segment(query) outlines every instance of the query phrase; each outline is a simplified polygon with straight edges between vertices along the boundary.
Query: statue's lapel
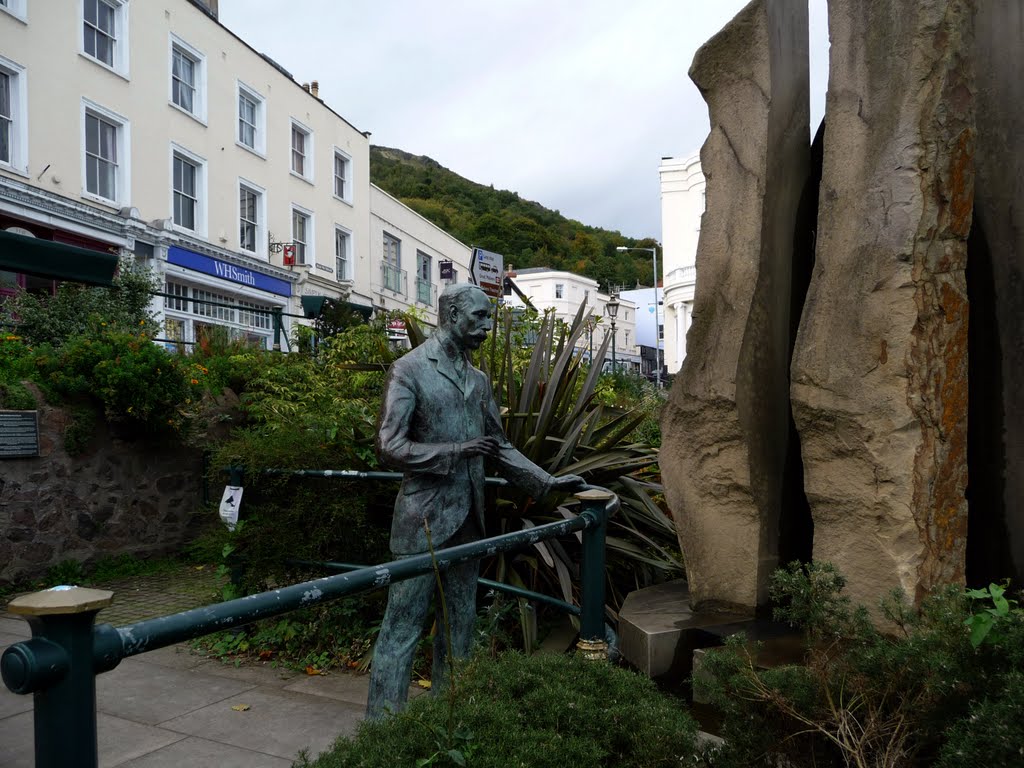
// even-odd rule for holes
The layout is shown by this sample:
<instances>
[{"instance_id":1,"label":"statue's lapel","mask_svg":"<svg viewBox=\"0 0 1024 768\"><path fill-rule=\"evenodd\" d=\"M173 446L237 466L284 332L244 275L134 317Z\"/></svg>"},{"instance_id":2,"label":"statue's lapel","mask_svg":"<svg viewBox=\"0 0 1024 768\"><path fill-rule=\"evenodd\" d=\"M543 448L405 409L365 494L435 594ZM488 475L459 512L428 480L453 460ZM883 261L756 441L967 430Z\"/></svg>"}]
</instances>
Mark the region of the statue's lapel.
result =
<instances>
[{"instance_id":1,"label":"statue's lapel","mask_svg":"<svg viewBox=\"0 0 1024 768\"><path fill-rule=\"evenodd\" d=\"M429 352L428 356L434 363L439 373L449 379L458 388L460 392L464 390L463 383L455 369L453 364L440 346Z\"/></svg>"}]
</instances>

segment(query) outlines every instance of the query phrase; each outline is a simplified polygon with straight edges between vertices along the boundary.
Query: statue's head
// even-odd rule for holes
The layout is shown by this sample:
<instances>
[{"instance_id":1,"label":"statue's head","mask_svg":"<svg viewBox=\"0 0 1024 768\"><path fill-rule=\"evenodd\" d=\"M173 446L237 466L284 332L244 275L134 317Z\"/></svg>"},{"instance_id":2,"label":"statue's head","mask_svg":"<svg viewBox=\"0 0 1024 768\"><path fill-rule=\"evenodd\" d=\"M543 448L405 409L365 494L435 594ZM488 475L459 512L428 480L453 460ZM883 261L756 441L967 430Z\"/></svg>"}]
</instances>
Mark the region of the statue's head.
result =
<instances>
[{"instance_id":1,"label":"statue's head","mask_svg":"<svg viewBox=\"0 0 1024 768\"><path fill-rule=\"evenodd\" d=\"M439 298L439 321L441 329L447 331L455 343L463 349L477 349L483 342L491 329L491 317L492 307L489 298L479 287L468 283L447 286Z\"/></svg>"}]
</instances>

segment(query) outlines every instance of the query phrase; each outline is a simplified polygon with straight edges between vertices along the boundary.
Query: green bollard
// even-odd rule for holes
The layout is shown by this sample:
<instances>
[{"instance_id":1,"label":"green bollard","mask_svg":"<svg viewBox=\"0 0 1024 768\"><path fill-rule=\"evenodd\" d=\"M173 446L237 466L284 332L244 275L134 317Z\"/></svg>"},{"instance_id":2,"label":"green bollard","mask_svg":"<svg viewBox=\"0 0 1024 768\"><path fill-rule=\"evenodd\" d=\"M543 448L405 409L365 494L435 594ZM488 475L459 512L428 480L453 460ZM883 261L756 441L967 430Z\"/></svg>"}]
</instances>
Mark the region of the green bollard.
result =
<instances>
[{"instance_id":1,"label":"green bollard","mask_svg":"<svg viewBox=\"0 0 1024 768\"><path fill-rule=\"evenodd\" d=\"M17 597L7 607L8 612L23 616L32 627L33 639L10 647L4 654L2 665L5 684L17 692L34 691L35 768L59 768L72 765L82 768L98 768L96 692L93 646L93 625L97 612L112 603L113 592L75 587L59 588Z\"/></svg>"},{"instance_id":2,"label":"green bollard","mask_svg":"<svg viewBox=\"0 0 1024 768\"><path fill-rule=\"evenodd\" d=\"M605 639L605 620L604 616L605 598L604 582L605 576L605 540L607 525L607 504L615 497L610 491L593 489L575 494L583 505L582 515L597 523L583 530L581 612L581 626L577 649L586 658L596 660L608 660L608 645Z\"/></svg>"}]
</instances>

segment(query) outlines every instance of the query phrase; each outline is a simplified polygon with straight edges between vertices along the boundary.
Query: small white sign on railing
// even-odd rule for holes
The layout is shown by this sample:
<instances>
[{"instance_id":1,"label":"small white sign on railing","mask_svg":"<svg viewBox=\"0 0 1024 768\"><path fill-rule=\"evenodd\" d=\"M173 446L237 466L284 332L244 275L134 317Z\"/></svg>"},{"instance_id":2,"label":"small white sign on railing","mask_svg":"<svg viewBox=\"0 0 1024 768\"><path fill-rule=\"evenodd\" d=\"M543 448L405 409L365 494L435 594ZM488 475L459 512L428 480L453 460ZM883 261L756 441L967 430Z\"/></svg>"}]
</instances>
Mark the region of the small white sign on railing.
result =
<instances>
[{"instance_id":1,"label":"small white sign on railing","mask_svg":"<svg viewBox=\"0 0 1024 768\"><path fill-rule=\"evenodd\" d=\"M243 490L242 486L226 486L223 494L219 509L219 515L222 521L230 531L234 531L238 520L238 513L242 496Z\"/></svg>"}]
</instances>

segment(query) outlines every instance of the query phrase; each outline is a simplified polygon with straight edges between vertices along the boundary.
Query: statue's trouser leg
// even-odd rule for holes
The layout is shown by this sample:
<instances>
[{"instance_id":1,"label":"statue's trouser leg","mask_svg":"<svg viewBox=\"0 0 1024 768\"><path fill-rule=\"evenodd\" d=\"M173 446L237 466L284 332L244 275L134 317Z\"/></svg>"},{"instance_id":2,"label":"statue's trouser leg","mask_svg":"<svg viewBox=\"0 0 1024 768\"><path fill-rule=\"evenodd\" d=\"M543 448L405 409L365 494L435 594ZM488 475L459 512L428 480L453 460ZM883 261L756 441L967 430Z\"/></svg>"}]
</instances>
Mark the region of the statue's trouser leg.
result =
<instances>
[{"instance_id":1,"label":"statue's trouser leg","mask_svg":"<svg viewBox=\"0 0 1024 768\"><path fill-rule=\"evenodd\" d=\"M469 657L472 646L476 619L476 606L477 580L479 572L479 561L473 561L452 567L442 575L442 586L444 590L452 636L452 649L455 659L463 659ZM443 689L448 683L448 659L446 635L440 601L436 602L436 622L438 628L433 645L432 689L435 693Z\"/></svg>"},{"instance_id":2,"label":"statue's trouser leg","mask_svg":"<svg viewBox=\"0 0 1024 768\"><path fill-rule=\"evenodd\" d=\"M398 711L403 708L407 699L414 653L416 648L435 588L435 577L433 573L390 584L385 614L375 647L371 672L366 719L377 719L389 711Z\"/></svg>"}]
</instances>

